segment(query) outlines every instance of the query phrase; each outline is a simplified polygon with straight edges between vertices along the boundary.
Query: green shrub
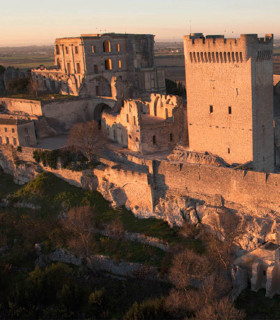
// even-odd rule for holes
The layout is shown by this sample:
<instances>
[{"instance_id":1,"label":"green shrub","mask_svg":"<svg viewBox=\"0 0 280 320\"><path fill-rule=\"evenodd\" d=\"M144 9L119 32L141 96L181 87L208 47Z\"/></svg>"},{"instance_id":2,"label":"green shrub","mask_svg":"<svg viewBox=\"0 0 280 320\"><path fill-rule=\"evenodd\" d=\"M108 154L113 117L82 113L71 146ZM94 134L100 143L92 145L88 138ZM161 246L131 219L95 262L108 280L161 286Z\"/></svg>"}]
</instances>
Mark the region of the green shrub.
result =
<instances>
[{"instance_id":1,"label":"green shrub","mask_svg":"<svg viewBox=\"0 0 280 320\"><path fill-rule=\"evenodd\" d=\"M129 310L128 310L123 319L126 320L147 320L145 319L153 320L157 320L168 319L168 313L165 311L164 306L164 300L162 297L161 299L157 298L155 299L146 300L140 304L139 305L136 301L132 306Z\"/></svg>"}]
</instances>

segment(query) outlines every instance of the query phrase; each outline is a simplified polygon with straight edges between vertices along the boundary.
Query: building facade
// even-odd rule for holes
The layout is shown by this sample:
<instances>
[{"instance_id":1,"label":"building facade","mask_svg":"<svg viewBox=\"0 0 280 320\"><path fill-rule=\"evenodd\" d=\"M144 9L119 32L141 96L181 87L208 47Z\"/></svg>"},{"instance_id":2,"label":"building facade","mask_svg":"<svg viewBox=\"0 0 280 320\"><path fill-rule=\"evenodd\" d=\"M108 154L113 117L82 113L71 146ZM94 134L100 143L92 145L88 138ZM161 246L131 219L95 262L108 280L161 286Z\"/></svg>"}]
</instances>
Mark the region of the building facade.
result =
<instances>
[{"instance_id":1,"label":"building facade","mask_svg":"<svg viewBox=\"0 0 280 320\"><path fill-rule=\"evenodd\" d=\"M32 78L39 83L39 89L42 91L59 92L63 94L77 95L106 96L133 98L149 94L152 92L165 93L165 79L164 70L154 67L154 36L146 34L121 34L110 33L104 34L82 35L79 37L56 39L54 51L55 61L55 67L50 69L43 67L32 70Z\"/></svg>"},{"instance_id":2,"label":"building facade","mask_svg":"<svg viewBox=\"0 0 280 320\"><path fill-rule=\"evenodd\" d=\"M273 35L268 35L264 38L258 38L256 34L241 35L239 39L226 39L222 36L203 36L203 34L192 34L184 37L187 100L188 140L190 150L202 152L207 151L219 156L231 164L238 163L242 164L253 161L253 165L256 170L270 172L274 170L273 107Z\"/></svg>"},{"instance_id":3,"label":"building facade","mask_svg":"<svg viewBox=\"0 0 280 320\"><path fill-rule=\"evenodd\" d=\"M35 131L34 122L31 120L20 119L14 118L0 117L0 144L12 145L13 147L20 146L26 146L24 147L36 146L37 142Z\"/></svg>"},{"instance_id":4,"label":"building facade","mask_svg":"<svg viewBox=\"0 0 280 320\"><path fill-rule=\"evenodd\" d=\"M136 100L125 100L120 112L116 113L117 114L104 112L102 115L102 126L105 136L111 140L130 150L144 154L158 152L172 149L180 140L183 132L184 118L183 114L184 110L182 101L179 97L166 95L152 94L150 101Z\"/></svg>"}]
</instances>

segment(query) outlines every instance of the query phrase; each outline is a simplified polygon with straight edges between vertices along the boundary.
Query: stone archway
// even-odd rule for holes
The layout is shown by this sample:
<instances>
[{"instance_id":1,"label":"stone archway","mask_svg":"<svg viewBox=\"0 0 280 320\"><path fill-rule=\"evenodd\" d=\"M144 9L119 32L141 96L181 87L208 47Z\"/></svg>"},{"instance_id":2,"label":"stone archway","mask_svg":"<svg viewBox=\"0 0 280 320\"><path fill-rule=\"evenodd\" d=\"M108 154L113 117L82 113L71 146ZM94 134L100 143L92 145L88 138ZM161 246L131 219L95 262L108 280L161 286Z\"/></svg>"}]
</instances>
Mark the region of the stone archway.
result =
<instances>
[{"instance_id":1,"label":"stone archway","mask_svg":"<svg viewBox=\"0 0 280 320\"><path fill-rule=\"evenodd\" d=\"M113 109L108 105L104 103L101 103L97 105L96 106L94 109L93 115L93 119L98 122L99 126L99 129L101 129L101 125L102 113L105 111L109 111Z\"/></svg>"}]
</instances>

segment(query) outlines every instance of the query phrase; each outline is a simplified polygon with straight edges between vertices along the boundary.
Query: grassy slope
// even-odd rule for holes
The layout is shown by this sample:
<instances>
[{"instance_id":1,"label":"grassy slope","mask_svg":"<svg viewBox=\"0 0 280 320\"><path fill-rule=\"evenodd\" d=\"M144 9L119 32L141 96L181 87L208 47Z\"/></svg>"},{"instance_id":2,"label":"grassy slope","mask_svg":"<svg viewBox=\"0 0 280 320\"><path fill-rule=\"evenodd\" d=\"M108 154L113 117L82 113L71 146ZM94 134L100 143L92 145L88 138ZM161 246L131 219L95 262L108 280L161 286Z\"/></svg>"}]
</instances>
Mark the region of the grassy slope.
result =
<instances>
[{"instance_id":1,"label":"grassy slope","mask_svg":"<svg viewBox=\"0 0 280 320\"><path fill-rule=\"evenodd\" d=\"M113 209L107 201L96 191L86 191L69 184L49 173L41 173L36 179L21 187L16 186L10 181L8 176L3 177L8 181L10 193L9 197L14 205L23 201L41 207L41 209L9 208L0 210L0 223L1 229L7 236L8 244L13 246L13 250L7 258L14 262L20 256L17 265L21 265L26 260L27 265L28 255L33 249L34 243L38 242L43 243L50 251L56 247L63 247L67 245L65 242L65 234L61 227L57 222L57 216L62 210L66 211L72 207L89 206L92 208L93 218L97 225L107 224L117 219L122 221L125 230L132 232L137 232L162 239L173 245L180 243L189 247L194 247L201 250L201 245L198 241L188 240L184 239L178 235L178 230L170 228L167 223L156 219L138 219L129 211L124 208L117 209ZM159 249L138 243L121 240L116 240L106 237L97 235L92 246L93 250L96 254L104 254L112 257L118 260L122 259L135 262L147 263L153 265L160 266L166 254ZM165 259L165 264L171 263L169 259ZM14 239L18 239L15 243Z\"/></svg>"}]
</instances>

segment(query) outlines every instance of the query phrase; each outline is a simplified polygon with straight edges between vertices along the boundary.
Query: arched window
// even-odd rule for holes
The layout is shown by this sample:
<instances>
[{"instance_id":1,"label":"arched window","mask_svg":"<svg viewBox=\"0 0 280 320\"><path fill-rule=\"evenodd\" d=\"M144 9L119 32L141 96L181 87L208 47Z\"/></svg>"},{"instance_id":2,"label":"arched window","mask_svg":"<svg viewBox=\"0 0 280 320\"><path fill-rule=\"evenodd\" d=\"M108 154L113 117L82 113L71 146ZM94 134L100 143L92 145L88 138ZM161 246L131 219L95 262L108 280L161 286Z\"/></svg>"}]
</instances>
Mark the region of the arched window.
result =
<instances>
[{"instance_id":1,"label":"arched window","mask_svg":"<svg viewBox=\"0 0 280 320\"><path fill-rule=\"evenodd\" d=\"M106 59L105 62L105 70L112 70L112 60L110 59Z\"/></svg>"},{"instance_id":2,"label":"arched window","mask_svg":"<svg viewBox=\"0 0 280 320\"><path fill-rule=\"evenodd\" d=\"M118 66L120 70L122 68L122 64L121 60L118 60Z\"/></svg>"},{"instance_id":3,"label":"arched window","mask_svg":"<svg viewBox=\"0 0 280 320\"><path fill-rule=\"evenodd\" d=\"M117 52L120 52L120 44L118 42L117 47Z\"/></svg>"},{"instance_id":4,"label":"arched window","mask_svg":"<svg viewBox=\"0 0 280 320\"><path fill-rule=\"evenodd\" d=\"M103 51L107 53L111 52L111 45L109 40L105 40L103 43Z\"/></svg>"}]
</instances>

